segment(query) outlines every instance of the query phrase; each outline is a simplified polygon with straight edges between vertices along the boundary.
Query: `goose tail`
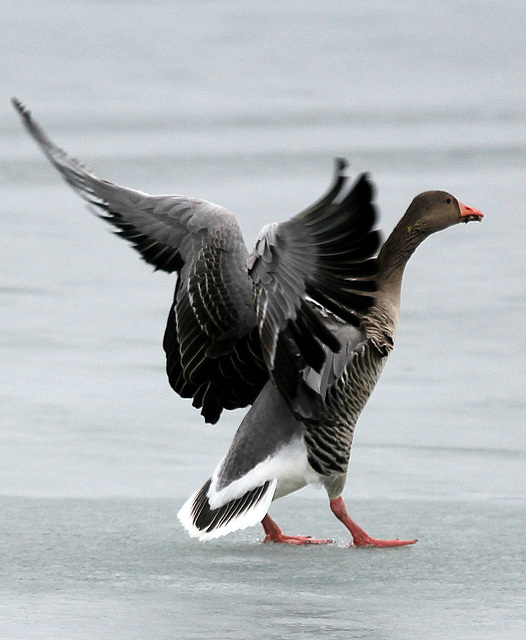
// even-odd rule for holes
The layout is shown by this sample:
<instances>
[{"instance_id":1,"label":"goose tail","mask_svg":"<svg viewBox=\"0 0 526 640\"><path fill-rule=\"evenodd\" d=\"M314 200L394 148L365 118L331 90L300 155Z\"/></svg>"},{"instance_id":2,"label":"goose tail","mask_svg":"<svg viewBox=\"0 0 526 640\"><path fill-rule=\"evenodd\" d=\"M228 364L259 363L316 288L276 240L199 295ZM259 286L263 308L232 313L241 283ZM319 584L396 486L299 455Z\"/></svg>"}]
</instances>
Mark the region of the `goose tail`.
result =
<instances>
[{"instance_id":1,"label":"goose tail","mask_svg":"<svg viewBox=\"0 0 526 640\"><path fill-rule=\"evenodd\" d=\"M212 479L208 479L201 488L197 491L187 500L178 513L178 518L191 537L195 537L202 541L207 541L256 524L262 521L267 513L275 493L277 480L268 480L261 485L248 491L241 496L214 508L210 505L214 494Z\"/></svg>"}]
</instances>

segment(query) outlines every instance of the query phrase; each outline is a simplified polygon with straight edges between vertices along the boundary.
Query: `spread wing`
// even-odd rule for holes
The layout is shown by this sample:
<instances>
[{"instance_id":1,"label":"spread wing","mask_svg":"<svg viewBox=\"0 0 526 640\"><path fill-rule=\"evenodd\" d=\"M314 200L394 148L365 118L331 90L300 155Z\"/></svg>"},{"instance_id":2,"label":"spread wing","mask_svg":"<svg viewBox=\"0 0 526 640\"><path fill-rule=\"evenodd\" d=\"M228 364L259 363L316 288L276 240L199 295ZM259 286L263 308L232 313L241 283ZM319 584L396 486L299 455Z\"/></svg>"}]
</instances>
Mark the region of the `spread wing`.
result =
<instances>
[{"instance_id":1,"label":"spread wing","mask_svg":"<svg viewBox=\"0 0 526 640\"><path fill-rule=\"evenodd\" d=\"M113 184L94 175L52 143L22 104L13 100L26 128L50 161L76 192L96 209L101 217L116 228L116 233L130 242L146 261L158 269L179 274L173 305L170 310L164 340L170 384L181 396L193 398L194 406L201 408L206 422L217 422L223 408L233 409L251 404L269 377L262 357L254 303L254 287L247 270L248 251L234 215L222 207L205 201L179 196L153 196Z\"/></svg>"},{"instance_id":2,"label":"spread wing","mask_svg":"<svg viewBox=\"0 0 526 640\"><path fill-rule=\"evenodd\" d=\"M242 407L252 403L268 379L269 373L291 407L300 414L307 405L309 414L320 410L323 398L303 374L309 367L320 372L328 350L339 351L340 343L312 308L311 299L353 325L360 325L361 314L373 300L375 265L373 258L379 243L378 233L372 229L375 221L372 186L364 174L349 191L342 160L338 161L334 183L322 199L287 222L267 227L262 234L250 259L235 217L224 208L206 201L179 196L155 196L118 186L95 176L51 142L21 103L13 100L27 130L65 180L151 264L157 269L178 273L174 301L169 314L164 340L170 384L180 395L191 398L208 422L217 422L223 409Z\"/></svg>"},{"instance_id":3,"label":"spread wing","mask_svg":"<svg viewBox=\"0 0 526 640\"><path fill-rule=\"evenodd\" d=\"M376 266L375 256L380 243L380 234L375 230L376 212L373 202L373 187L366 174L362 175L349 190L344 172L347 163L337 159L335 180L330 190L322 199L287 222L265 228L250 259L250 273L256 285L256 308L260 330L263 356L274 381L295 413L300 417L308 417L319 412L323 405L324 395L305 373L309 369L320 372L329 351L334 353L339 351L341 344L324 319L315 309L316 303L352 326L360 327L362 315L374 301Z\"/></svg>"}]
</instances>

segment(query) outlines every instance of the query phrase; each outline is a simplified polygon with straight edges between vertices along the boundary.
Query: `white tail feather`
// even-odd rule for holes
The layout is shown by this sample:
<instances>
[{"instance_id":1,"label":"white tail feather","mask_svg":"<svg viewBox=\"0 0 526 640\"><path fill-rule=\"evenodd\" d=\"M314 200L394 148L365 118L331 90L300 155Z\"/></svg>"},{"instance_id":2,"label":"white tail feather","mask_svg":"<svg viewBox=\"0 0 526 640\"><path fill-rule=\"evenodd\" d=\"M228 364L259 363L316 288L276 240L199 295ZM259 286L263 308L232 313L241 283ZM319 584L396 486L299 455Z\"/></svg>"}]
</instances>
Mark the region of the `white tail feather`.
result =
<instances>
[{"instance_id":1,"label":"white tail feather","mask_svg":"<svg viewBox=\"0 0 526 640\"><path fill-rule=\"evenodd\" d=\"M277 480L268 481L268 486L259 487L236 500L226 504L217 509L211 510L208 494L203 495L204 490L209 488L210 481L192 495L184 504L178 512L178 518L191 537L197 537L200 541L205 541L220 537L237 530L241 530L257 524L264 518L268 511L276 490Z\"/></svg>"}]
</instances>

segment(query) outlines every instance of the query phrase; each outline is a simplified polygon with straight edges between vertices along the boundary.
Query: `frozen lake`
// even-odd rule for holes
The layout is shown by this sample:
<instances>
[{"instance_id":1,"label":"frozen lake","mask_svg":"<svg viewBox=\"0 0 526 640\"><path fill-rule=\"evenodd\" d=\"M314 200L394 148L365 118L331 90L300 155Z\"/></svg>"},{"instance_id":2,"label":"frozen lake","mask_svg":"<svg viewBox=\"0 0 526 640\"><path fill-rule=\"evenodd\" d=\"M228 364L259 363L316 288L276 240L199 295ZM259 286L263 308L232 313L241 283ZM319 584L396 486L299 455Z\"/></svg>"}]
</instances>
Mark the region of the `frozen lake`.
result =
<instances>
[{"instance_id":1,"label":"frozen lake","mask_svg":"<svg viewBox=\"0 0 526 640\"><path fill-rule=\"evenodd\" d=\"M526 637L526 496L525 391L526 239L524 186L526 170L526 15L522 2L494 3L471 0L434 3L376 1L367 3L266 2L252 8L248 3L8 1L4 2L1 51L0 158L2 237L0 257L0 640L201 639L283 638L517 640ZM67 189L24 132L8 101L13 94L26 103L54 140L104 178L152 193L181 193L218 202L237 214L250 247L263 224L289 217L316 199L330 182L333 156L347 156L353 171L370 171L377 186L382 228L389 232L417 192L443 188L485 213L484 222L450 229L427 240L412 259L405 278L401 325L394 354L358 426L345 498L351 515L373 536L420 539L414 547L384 550L348 549L346 532L330 513L325 493L307 489L274 504L271 512L285 532L335 538L335 546L294 548L261 544L262 531L256 527L204 545L188 538L176 520L177 509L221 459L244 412L238 410L212 428L166 384L161 340L175 280L153 272Z\"/></svg>"}]
</instances>

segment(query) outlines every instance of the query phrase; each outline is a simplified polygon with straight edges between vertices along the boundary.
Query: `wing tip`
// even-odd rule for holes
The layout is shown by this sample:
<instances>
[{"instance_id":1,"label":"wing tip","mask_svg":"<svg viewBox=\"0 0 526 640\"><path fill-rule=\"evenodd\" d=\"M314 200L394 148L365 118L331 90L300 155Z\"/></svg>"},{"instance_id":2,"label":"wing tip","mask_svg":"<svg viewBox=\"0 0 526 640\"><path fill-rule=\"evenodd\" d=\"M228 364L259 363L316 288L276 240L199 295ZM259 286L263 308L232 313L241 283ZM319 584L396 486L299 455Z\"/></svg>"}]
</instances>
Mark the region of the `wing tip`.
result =
<instances>
[{"instance_id":1,"label":"wing tip","mask_svg":"<svg viewBox=\"0 0 526 640\"><path fill-rule=\"evenodd\" d=\"M20 100L15 96L11 97L11 102L14 107L17 111L22 117L28 117L30 116L30 112Z\"/></svg>"},{"instance_id":2,"label":"wing tip","mask_svg":"<svg viewBox=\"0 0 526 640\"><path fill-rule=\"evenodd\" d=\"M31 134L39 133L41 137L43 135L42 132L38 126L33 120L31 112L24 103L15 96L11 97L11 103L21 118L25 126Z\"/></svg>"},{"instance_id":3,"label":"wing tip","mask_svg":"<svg viewBox=\"0 0 526 640\"><path fill-rule=\"evenodd\" d=\"M76 181L71 179L72 174L79 171L88 174L89 172L83 164L76 159L70 156L50 139L43 129L33 118L31 112L22 101L15 97L11 97L11 103L21 118L24 126L29 134L37 144L48 159L62 175L63 179L79 192L81 196L87 199L83 194Z\"/></svg>"},{"instance_id":4,"label":"wing tip","mask_svg":"<svg viewBox=\"0 0 526 640\"><path fill-rule=\"evenodd\" d=\"M351 190L362 185L366 185L371 191L371 198L374 194L375 186L369 171L362 171L357 176ZM334 157L335 169L335 174L337 178L348 178L348 171L350 164L346 157Z\"/></svg>"},{"instance_id":5,"label":"wing tip","mask_svg":"<svg viewBox=\"0 0 526 640\"><path fill-rule=\"evenodd\" d=\"M349 164L346 158L342 157L337 157L334 159L335 165L335 170L336 174L341 175L342 175L344 171L346 171L349 165Z\"/></svg>"}]
</instances>

